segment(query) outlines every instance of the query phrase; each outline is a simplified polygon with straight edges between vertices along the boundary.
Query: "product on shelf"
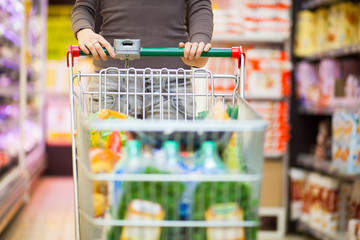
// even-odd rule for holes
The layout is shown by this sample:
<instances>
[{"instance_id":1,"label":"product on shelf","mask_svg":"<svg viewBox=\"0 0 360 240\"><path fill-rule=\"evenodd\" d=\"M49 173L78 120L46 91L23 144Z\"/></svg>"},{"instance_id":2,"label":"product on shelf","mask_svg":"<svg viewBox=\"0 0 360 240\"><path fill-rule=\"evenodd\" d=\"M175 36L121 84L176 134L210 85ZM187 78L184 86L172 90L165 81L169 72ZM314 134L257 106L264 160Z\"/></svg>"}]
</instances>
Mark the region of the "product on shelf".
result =
<instances>
[{"instance_id":1,"label":"product on shelf","mask_svg":"<svg viewBox=\"0 0 360 240\"><path fill-rule=\"evenodd\" d=\"M360 239L360 219L352 219L349 221L348 232L349 236L349 240L356 240Z\"/></svg>"},{"instance_id":2,"label":"product on shelf","mask_svg":"<svg viewBox=\"0 0 360 240\"><path fill-rule=\"evenodd\" d=\"M329 10L328 31L328 48L330 49L334 48L338 48L353 44L359 42L357 31L359 22L359 10L358 5L350 2L344 2L338 4L332 5Z\"/></svg>"},{"instance_id":3,"label":"product on shelf","mask_svg":"<svg viewBox=\"0 0 360 240\"><path fill-rule=\"evenodd\" d=\"M359 5L349 1L332 5L327 8L321 8L314 11L305 10L298 12L296 24L296 30L294 50L295 55L300 57L309 56L333 49L339 49L347 46L356 44L360 42L359 33Z\"/></svg>"},{"instance_id":4,"label":"product on shelf","mask_svg":"<svg viewBox=\"0 0 360 240\"><path fill-rule=\"evenodd\" d=\"M316 50L315 34L316 30L315 19L315 14L312 12L308 10L304 10L297 13L296 22L296 32L294 42L294 52L296 56L307 56L313 54Z\"/></svg>"},{"instance_id":5,"label":"product on shelf","mask_svg":"<svg viewBox=\"0 0 360 240\"><path fill-rule=\"evenodd\" d=\"M291 215L293 220L298 219L306 223L312 228L325 234L330 234L343 233L350 230L348 228L351 219L360 219L360 201L359 182L355 181L355 183L341 182L338 180L330 177L326 177L317 173L296 169L292 169L290 173L292 185L291 191L292 201ZM299 217L299 206L302 205L302 209Z\"/></svg>"},{"instance_id":6,"label":"product on shelf","mask_svg":"<svg viewBox=\"0 0 360 240\"><path fill-rule=\"evenodd\" d=\"M359 69L357 66L359 65L359 61L352 58L347 58L339 60L329 58L325 58L317 64L303 61L296 64L295 73L298 94L297 93L301 106L305 107L310 106L320 107L325 106L335 106L340 105L344 106L358 104L360 97L360 90Z\"/></svg>"},{"instance_id":7,"label":"product on shelf","mask_svg":"<svg viewBox=\"0 0 360 240\"><path fill-rule=\"evenodd\" d=\"M288 56L285 51L273 49L255 48L247 50L247 74L245 85L246 97L253 98L277 98L288 97L290 94L290 76L291 64Z\"/></svg>"},{"instance_id":8,"label":"product on shelf","mask_svg":"<svg viewBox=\"0 0 360 240\"><path fill-rule=\"evenodd\" d=\"M336 111L333 115L332 124L332 130L333 134L332 143L332 155L333 165L337 168L344 173L351 174L360 173L360 115L356 114L348 113L340 111Z\"/></svg>"},{"instance_id":9,"label":"product on shelf","mask_svg":"<svg viewBox=\"0 0 360 240\"><path fill-rule=\"evenodd\" d=\"M319 123L318 132L316 139L316 143L314 151L314 154L317 159L325 160L331 159L332 156L331 151L331 141L332 143L331 134L331 126L330 122L325 120L326 121L322 121Z\"/></svg>"},{"instance_id":10,"label":"product on shelf","mask_svg":"<svg viewBox=\"0 0 360 240\"><path fill-rule=\"evenodd\" d=\"M306 171L299 169L291 169L290 171L291 183L291 220L295 220L300 218L303 210L304 197L304 190L306 179L307 174Z\"/></svg>"},{"instance_id":11,"label":"product on shelf","mask_svg":"<svg viewBox=\"0 0 360 240\"><path fill-rule=\"evenodd\" d=\"M279 154L284 154L287 150L287 144L290 138L290 133L289 135L290 127L288 118L289 114L289 109L288 102L284 101L250 101L253 108L267 121L268 125L268 129L266 130L265 141L265 146L264 150L265 156L267 153L272 154L272 153Z\"/></svg>"},{"instance_id":12,"label":"product on shelf","mask_svg":"<svg viewBox=\"0 0 360 240\"><path fill-rule=\"evenodd\" d=\"M252 36L260 35L271 36L271 34L279 34L283 36L288 36L291 24L290 13L291 1L263 1L243 0L239 1L218 0L212 1L214 12L214 35L231 34L235 35Z\"/></svg>"}]
</instances>

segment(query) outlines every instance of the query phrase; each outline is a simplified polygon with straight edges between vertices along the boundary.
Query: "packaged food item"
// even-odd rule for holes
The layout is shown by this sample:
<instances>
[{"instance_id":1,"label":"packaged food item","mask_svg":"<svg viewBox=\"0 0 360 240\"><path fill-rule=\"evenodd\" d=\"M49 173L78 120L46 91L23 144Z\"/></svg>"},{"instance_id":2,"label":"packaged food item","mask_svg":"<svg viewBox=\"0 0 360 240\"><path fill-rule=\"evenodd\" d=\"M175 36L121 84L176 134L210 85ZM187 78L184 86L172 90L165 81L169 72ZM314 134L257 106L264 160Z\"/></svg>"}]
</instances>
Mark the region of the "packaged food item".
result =
<instances>
[{"instance_id":1,"label":"packaged food item","mask_svg":"<svg viewBox=\"0 0 360 240\"><path fill-rule=\"evenodd\" d=\"M315 11L315 17L316 29L315 33L316 43L316 53L318 53L326 51L327 41L327 27L328 9L326 8L320 8Z\"/></svg>"},{"instance_id":2,"label":"packaged food item","mask_svg":"<svg viewBox=\"0 0 360 240\"><path fill-rule=\"evenodd\" d=\"M300 218L302 213L304 201L304 192L306 179L306 175L307 175L306 171L300 169L296 169L292 168L290 171L291 183L291 218L292 220L296 220Z\"/></svg>"},{"instance_id":3,"label":"packaged food item","mask_svg":"<svg viewBox=\"0 0 360 240\"><path fill-rule=\"evenodd\" d=\"M298 12L296 20L296 30L294 42L294 51L295 55L300 57L312 55L316 50L315 31L316 33L315 15L312 11L305 10L303 11Z\"/></svg>"},{"instance_id":4,"label":"packaged food item","mask_svg":"<svg viewBox=\"0 0 360 240\"><path fill-rule=\"evenodd\" d=\"M359 13L359 9L357 5L353 3L349 2L344 2L337 4L333 5L329 8L328 21L328 48L330 49L339 48L353 44L358 42L358 35Z\"/></svg>"},{"instance_id":5,"label":"packaged food item","mask_svg":"<svg viewBox=\"0 0 360 240\"><path fill-rule=\"evenodd\" d=\"M149 221L164 220L165 213L160 204L154 202L137 199L133 199L129 204L125 216L125 220ZM161 228L159 227L133 227L127 226L123 228L120 239L123 240L136 240L140 239L149 240L160 240Z\"/></svg>"},{"instance_id":6,"label":"packaged food item","mask_svg":"<svg viewBox=\"0 0 360 240\"><path fill-rule=\"evenodd\" d=\"M93 201L94 213L94 217L98 217L102 216L105 212L107 204L106 201L106 196L100 193L93 193Z\"/></svg>"},{"instance_id":7,"label":"packaged food item","mask_svg":"<svg viewBox=\"0 0 360 240\"><path fill-rule=\"evenodd\" d=\"M360 114L354 114L338 111L333 114L332 127L333 131L332 148L332 157L334 166L338 168L341 172L345 173L354 174L360 172L359 150L360 140L359 128Z\"/></svg>"},{"instance_id":8,"label":"packaged food item","mask_svg":"<svg viewBox=\"0 0 360 240\"><path fill-rule=\"evenodd\" d=\"M205 216L205 221L244 221L244 217L243 210L239 207L237 203L223 203L221 204L216 204L212 206L206 211ZM221 228L217 227L213 228L209 226L206 231L208 240L245 240L245 235L243 227L225 227Z\"/></svg>"},{"instance_id":9,"label":"packaged food item","mask_svg":"<svg viewBox=\"0 0 360 240\"><path fill-rule=\"evenodd\" d=\"M321 93L321 88L319 84L319 78L317 72L317 65L304 61L300 62L296 65L295 74L296 81L297 87L297 94L302 106L314 105L314 104L318 105L321 99L322 94Z\"/></svg>"},{"instance_id":10,"label":"packaged food item","mask_svg":"<svg viewBox=\"0 0 360 240\"><path fill-rule=\"evenodd\" d=\"M350 217L351 209L351 197L353 189L353 185L349 183L342 183L340 187L338 198L338 202L339 222L340 220L339 227L339 231L342 232L346 232L347 230L348 221Z\"/></svg>"},{"instance_id":11,"label":"packaged food item","mask_svg":"<svg viewBox=\"0 0 360 240\"><path fill-rule=\"evenodd\" d=\"M348 228L348 234L349 240L359 240L360 238L360 219L352 219L349 221Z\"/></svg>"},{"instance_id":12,"label":"packaged food item","mask_svg":"<svg viewBox=\"0 0 360 240\"><path fill-rule=\"evenodd\" d=\"M321 98L319 102L320 106L327 106L335 97L335 81L341 78L342 70L342 66L341 62L335 59L324 59L320 61L318 69L319 75L319 82L321 89Z\"/></svg>"}]
</instances>

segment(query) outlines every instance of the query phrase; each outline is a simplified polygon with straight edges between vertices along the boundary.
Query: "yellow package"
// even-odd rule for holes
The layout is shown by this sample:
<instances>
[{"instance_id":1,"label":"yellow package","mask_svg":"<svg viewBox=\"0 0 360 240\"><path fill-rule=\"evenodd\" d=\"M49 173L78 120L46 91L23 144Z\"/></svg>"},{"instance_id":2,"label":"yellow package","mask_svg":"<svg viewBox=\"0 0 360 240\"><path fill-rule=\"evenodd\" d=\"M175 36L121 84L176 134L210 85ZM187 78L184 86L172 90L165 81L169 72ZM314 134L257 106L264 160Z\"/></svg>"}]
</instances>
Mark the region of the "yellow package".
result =
<instances>
[{"instance_id":1,"label":"yellow package","mask_svg":"<svg viewBox=\"0 0 360 240\"><path fill-rule=\"evenodd\" d=\"M328 13L328 9L324 8L319 8L315 13L316 30L315 33L316 47L317 53L322 52L328 50L326 49L327 33L327 23Z\"/></svg>"},{"instance_id":2,"label":"yellow package","mask_svg":"<svg viewBox=\"0 0 360 240\"><path fill-rule=\"evenodd\" d=\"M294 48L294 51L295 55L300 56L308 56L314 54L316 50L315 37L316 28L315 23L315 15L313 12L305 10L306 11L300 11L297 16L296 29Z\"/></svg>"},{"instance_id":3,"label":"yellow package","mask_svg":"<svg viewBox=\"0 0 360 240\"><path fill-rule=\"evenodd\" d=\"M244 219L243 210L239 207L237 203L223 203L221 204L217 204L212 206L206 211L205 216L205 221L243 221ZM208 227L206 231L208 240L245 240L244 228L240 227L229 227L223 228L215 227L217 228Z\"/></svg>"},{"instance_id":4,"label":"yellow package","mask_svg":"<svg viewBox=\"0 0 360 240\"><path fill-rule=\"evenodd\" d=\"M165 213L162 208L160 204L148 201L138 199L134 199L129 203L125 217L125 220L149 221L156 220L164 220ZM160 240L161 228L159 227L130 227L126 226L128 227L124 227L121 233L121 240Z\"/></svg>"},{"instance_id":5,"label":"yellow package","mask_svg":"<svg viewBox=\"0 0 360 240\"><path fill-rule=\"evenodd\" d=\"M339 16L339 20L337 28L337 43L336 43L339 48L345 46L354 44L358 42L358 34L359 14L359 10L358 5L354 4L350 2L345 2L347 3L343 3L339 4L340 15Z\"/></svg>"},{"instance_id":6,"label":"yellow package","mask_svg":"<svg viewBox=\"0 0 360 240\"><path fill-rule=\"evenodd\" d=\"M358 42L358 36L359 14L359 6L350 2L346 2L331 6L329 10L328 19L328 36L327 47L330 49L336 49L350 45Z\"/></svg>"}]
</instances>

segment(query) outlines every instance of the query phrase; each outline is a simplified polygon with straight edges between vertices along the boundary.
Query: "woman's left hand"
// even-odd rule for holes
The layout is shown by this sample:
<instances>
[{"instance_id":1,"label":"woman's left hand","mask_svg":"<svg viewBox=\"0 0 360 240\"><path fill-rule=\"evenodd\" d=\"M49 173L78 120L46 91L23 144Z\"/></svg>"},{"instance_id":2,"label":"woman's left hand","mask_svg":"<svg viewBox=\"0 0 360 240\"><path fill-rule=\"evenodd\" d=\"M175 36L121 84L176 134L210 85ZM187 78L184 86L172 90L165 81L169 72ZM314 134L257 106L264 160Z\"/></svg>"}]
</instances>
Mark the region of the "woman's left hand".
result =
<instances>
[{"instance_id":1,"label":"woman's left hand","mask_svg":"<svg viewBox=\"0 0 360 240\"><path fill-rule=\"evenodd\" d=\"M196 43L187 42L187 43L180 42L179 45L180 48L184 48L184 57L182 57L183 62L187 65L189 66L198 67L204 67L208 60L209 59L205 57L201 57L202 52L207 52L211 49L211 45L210 43L206 44L204 42Z\"/></svg>"}]
</instances>

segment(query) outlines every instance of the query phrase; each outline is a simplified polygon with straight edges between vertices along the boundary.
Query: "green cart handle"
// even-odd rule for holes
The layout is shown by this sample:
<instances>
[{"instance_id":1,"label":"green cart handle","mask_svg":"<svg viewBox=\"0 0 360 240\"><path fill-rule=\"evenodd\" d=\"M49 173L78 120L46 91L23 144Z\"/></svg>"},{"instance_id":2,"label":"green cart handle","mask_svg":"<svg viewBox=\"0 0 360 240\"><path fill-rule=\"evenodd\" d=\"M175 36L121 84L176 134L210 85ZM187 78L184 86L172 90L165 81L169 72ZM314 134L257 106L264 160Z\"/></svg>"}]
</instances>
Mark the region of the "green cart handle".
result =
<instances>
[{"instance_id":1,"label":"green cart handle","mask_svg":"<svg viewBox=\"0 0 360 240\"><path fill-rule=\"evenodd\" d=\"M241 63L241 57L242 55L245 62L245 53L241 45L240 47L224 48L212 48L207 52L203 52L201 57L219 57L234 58L238 59L238 66L240 69ZM140 48L140 56L143 57L182 57L184 54L184 48ZM68 68L70 64L68 59L71 59L71 65L74 66L74 57L77 57L87 55L80 49L78 45L68 45L67 52L67 64ZM109 55L108 51L104 48L105 54Z\"/></svg>"}]
</instances>

